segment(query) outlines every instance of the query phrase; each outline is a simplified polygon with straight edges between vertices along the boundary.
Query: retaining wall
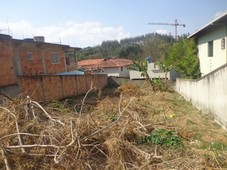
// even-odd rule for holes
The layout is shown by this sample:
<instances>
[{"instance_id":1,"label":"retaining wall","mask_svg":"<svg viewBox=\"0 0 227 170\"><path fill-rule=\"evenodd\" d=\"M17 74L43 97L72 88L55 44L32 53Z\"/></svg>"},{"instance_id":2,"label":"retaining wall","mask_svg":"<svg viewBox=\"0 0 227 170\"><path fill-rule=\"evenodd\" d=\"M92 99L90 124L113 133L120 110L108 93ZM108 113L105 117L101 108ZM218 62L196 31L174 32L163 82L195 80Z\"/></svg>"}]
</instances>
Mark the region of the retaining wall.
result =
<instances>
[{"instance_id":1,"label":"retaining wall","mask_svg":"<svg viewBox=\"0 0 227 170\"><path fill-rule=\"evenodd\" d=\"M185 99L189 101L200 110L205 113L209 113L213 115L216 120L226 129L227 129L227 65L223 65L223 66L200 79L196 80L177 79L176 84L176 91L180 93L181 95L185 97Z\"/></svg>"},{"instance_id":2,"label":"retaining wall","mask_svg":"<svg viewBox=\"0 0 227 170\"><path fill-rule=\"evenodd\" d=\"M40 101L45 101L61 99L69 97L72 97L77 95L84 94L90 89L92 83L96 88L100 89L104 88L107 84L107 75L80 75L56 76L57 75L46 76L42 75L44 76L29 76L27 77L23 76L18 78L19 88L20 86L20 91L23 96L25 96L29 95L33 100Z\"/></svg>"}]
</instances>

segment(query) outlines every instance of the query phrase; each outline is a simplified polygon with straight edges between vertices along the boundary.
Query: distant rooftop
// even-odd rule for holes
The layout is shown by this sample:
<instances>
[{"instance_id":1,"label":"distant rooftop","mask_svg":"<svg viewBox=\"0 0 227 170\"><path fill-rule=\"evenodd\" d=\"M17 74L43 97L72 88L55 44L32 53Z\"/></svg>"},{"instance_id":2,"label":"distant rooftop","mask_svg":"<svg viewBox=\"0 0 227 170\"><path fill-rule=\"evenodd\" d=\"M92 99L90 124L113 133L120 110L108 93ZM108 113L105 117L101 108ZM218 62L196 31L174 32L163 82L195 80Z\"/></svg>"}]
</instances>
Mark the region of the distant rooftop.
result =
<instances>
[{"instance_id":1,"label":"distant rooftop","mask_svg":"<svg viewBox=\"0 0 227 170\"><path fill-rule=\"evenodd\" d=\"M110 68L126 66L131 65L133 64L132 60L120 58L113 58L107 59L101 58L103 59L93 59L83 60L78 62L78 67L81 68L91 69L100 68Z\"/></svg>"}]
</instances>

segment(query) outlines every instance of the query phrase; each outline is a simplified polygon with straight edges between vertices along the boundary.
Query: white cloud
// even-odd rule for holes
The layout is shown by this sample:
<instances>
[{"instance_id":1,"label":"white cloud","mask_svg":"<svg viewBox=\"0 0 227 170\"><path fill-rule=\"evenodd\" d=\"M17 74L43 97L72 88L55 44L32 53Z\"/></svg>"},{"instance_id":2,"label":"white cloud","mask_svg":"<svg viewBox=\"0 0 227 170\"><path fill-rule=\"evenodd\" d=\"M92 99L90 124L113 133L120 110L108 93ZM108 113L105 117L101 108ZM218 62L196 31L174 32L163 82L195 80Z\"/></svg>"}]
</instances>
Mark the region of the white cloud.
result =
<instances>
[{"instance_id":1,"label":"white cloud","mask_svg":"<svg viewBox=\"0 0 227 170\"><path fill-rule=\"evenodd\" d=\"M67 44L71 46L80 47L92 46L101 44L102 41L107 40L119 40L130 36L130 33L125 32L122 26L117 27L107 26L102 25L102 23L98 22L91 22L77 23L73 21L69 21L64 23L60 23L57 25L53 25L38 27L33 26L32 24L24 20L16 22L0 22L0 30L3 28L9 28L11 36L16 39L31 38L34 36L45 36L45 42L59 43L61 41L62 44ZM4 31L3 33L8 33L8 31Z\"/></svg>"},{"instance_id":2,"label":"white cloud","mask_svg":"<svg viewBox=\"0 0 227 170\"><path fill-rule=\"evenodd\" d=\"M165 35L169 34L167 30L159 29L155 31L156 33L160 34L164 34Z\"/></svg>"}]
</instances>

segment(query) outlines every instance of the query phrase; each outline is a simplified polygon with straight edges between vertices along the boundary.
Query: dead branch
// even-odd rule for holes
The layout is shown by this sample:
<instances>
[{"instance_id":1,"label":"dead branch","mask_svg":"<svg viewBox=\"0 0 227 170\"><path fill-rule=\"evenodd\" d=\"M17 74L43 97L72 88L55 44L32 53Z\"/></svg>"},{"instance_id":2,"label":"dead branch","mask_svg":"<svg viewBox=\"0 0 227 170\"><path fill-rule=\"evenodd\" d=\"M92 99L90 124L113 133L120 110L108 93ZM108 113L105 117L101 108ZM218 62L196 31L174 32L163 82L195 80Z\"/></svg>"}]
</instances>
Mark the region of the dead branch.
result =
<instances>
[{"instance_id":1,"label":"dead branch","mask_svg":"<svg viewBox=\"0 0 227 170\"><path fill-rule=\"evenodd\" d=\"M48 147L53 148L57 148L57 149L61 148L65 148L65 146L61 146L51 145L43 145L37 144L33 144L31 145L22 145L8 146L4 147L7 149L12 149L27 148L35 148L33 147L46 148Z\"/></svg>"},{"instance_id":2,"label":"dead branch","mask_svg":"<svg viewBox=\"0 0 227 170\"><path fill-rule=\"evenodd\" d=\"M46 115L49 119L62 125L62 126L66 125L63 123L59 120L53 119L48 113L39 103L35 101L31 101L31 104L33 104L40 108Z\"/></svg>"},{"instance_id":3,"label":"dead branch","mask_svg":"<svg viewBox=\"0 0 227 170\"><path fill-rule=\"evenodd\" d=\"M11 170L10 166L9 165L8 161L6 157L3 149L1 147L1 153L4 160L5 165L6 169L7 170Z\"/></svg>"},{"instance_id":4,"label":"dead branch","mask_svg":"<svg viewBox=\"0 0 227 170\"><path fill-rule=\"evenodd\" d=\"M115 124L121 119L122 115L122 114L129 106L133 99L134 98L130 98L130 100L127 104L126 107L124 107L121 111L122 96L121 94L120 97L118 108L119 112L119 116L116 120L104 127L98 130L83 138L80 140L86 140L91 137L98 133L100 133L100 132L105 130L105 129L109 128Z\"/></svg>"},{"instance_id":5,"label":"dead branch","mask_svg":"<svg viewBox=\"0 0 227 170\"><path fill-rule=\"evenodd\" d=\"M0 109L2 109L9 113L13 116L15 120L16 129L18 136L18 140L21 147L23 145L22 140L20 134L19 127L18 123L17 118L14 113L13 114L10 110L6 109L8 108L0 107ZM24 148L20 148L22 149L22 153L26 153L25 152Z\"/></svg>"}]
</instances>

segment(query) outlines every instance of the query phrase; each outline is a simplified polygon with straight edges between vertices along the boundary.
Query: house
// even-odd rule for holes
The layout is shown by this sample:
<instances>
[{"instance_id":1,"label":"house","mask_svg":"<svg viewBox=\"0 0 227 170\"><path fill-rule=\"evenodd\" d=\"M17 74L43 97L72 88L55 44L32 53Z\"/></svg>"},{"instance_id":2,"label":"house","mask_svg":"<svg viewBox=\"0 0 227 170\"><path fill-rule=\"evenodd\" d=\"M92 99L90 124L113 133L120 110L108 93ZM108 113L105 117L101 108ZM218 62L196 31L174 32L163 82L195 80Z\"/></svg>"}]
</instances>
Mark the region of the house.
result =
<instances>
[{"instance_id":1,"label":"house","mask_svg":"<svg viewBox=\"0 0 227 170\"><path fill-rule=\"evenodd\" d=\"M195 38L196 41L198 46L198 56L200 60L200 70L203 76L209 73L223 65L227 63L227 48L226 44L227 32L227 12L226 12L221 15L217 17L210 22L193 33L188 37L191 38Z\"/></svg>"},{"instance_id":2,"label":"house","mask_svg":"<svg viewBox=\"0 0 227 170\"><path fill-rule=\"evenodd\" d=\"M92 72L94 74L98 73L101 74L106 74L109 76L118 77L122 77L129 78L129 72L128 68L133 64L132 60L120 58L113 58L105 59L101 58L103 59L90 59L86 60L78 61L78 69L83 69L86 71Z\"/></svg>"},{"instance_id":3,"label":"house","mask_svg":"<svg viewBox=\"0 0 227 170\"><path fill-rule=\"evenodd\" d=\"M61 99L78 95L84 94L94 86L100 89L104 88L107 84L107 74L97 75L84 75L84 72L77 70L76 52L81 48L76 48L66 45L49 43L45 42L44 37L40 36L29 39L25 39L21 40L15 39L8 35L0 34L0 65L1 63L0 72L0 103L4 101L4 96L6 95L10 97L25 96L30 96L33 100L40 101L45 101Z\"/></svg>"},{"instance_id":4,"label":"house","mask_svg":"<svg viewBox=\"0 0 227 170\"><path fill-rule=\"evenodd\" d=\"M67 45L47 43L44 41L44 37L40 36L35 37L32 39L17 40L8 35L0 34L0 65L1 63L0 72L0 87L15 84L17 83L17 76L25 76L44 75L48 75L75 70L77 69L77 64L75 55L79 48L74 48Z\"/></svg>"},{"instance_id":5,"label":"house","mask_svg":"<svg viewBox=\"0 0 227 170\"><path fill-rule=\"evenodd\" d=\"M166 76L169 80L173 80L175 81L177 77L179 77L177 73L173 70L172 70L168 72L167 73L167 74L159 68L159 65L154 62L149 62L148 60L147 67L147 72L150 78L152 79L159 78L164 79ZM141 75L142 73L138 71L132 70L130 70L130 79L144 79L146 78Z\"/></svg>"}]
</instances>

